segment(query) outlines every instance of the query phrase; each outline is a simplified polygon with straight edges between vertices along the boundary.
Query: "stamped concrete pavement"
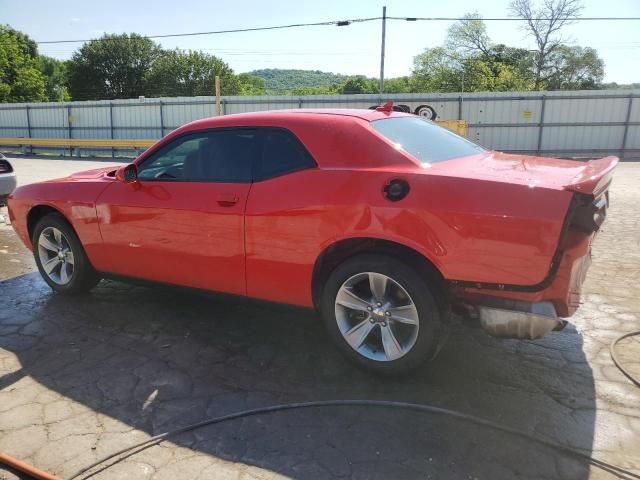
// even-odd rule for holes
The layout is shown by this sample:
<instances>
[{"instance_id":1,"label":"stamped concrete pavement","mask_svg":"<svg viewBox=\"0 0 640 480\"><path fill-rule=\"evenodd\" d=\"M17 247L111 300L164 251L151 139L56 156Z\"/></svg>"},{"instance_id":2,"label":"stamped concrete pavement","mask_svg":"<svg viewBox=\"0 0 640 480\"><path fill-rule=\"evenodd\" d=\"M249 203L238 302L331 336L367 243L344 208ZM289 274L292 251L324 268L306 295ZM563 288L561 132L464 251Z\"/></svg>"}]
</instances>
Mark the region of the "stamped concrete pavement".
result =
<instances>
[{"instance_id":1,"label":"stamped concrete pavement","mask_svg":"<svg viewBox=\"0 0 640 480\"><path fill-rule=\"evenodd\" d=\"M449 342L435 361L403 379L376 379L352 367L334 350L317 317L309 311L223 299L213 299L169 288L135 286L105 280L89 295L70 298L53 294L39 276L31 256L9 227L0 224L0 450L62 477L104 455L158 433L214 416L264 405L312 400L366 398L424 403L454 409L508 425L640 472L640 392L614 366L607 351L610 340L621 333L640 327L640 163L621 164L614 181L609 219L594 245L594 261L586 285L584 304L569 326L538 341L495 340L463 319L455 319ZM532 443L445 417L381 409L344 407L294 411L254 417L195 430L148 449L94 476L101 479L263 479L286 478L394 479L435 478L478 479L611 479L611 475ZM20 180L50 178L91 166L86 162L45 159L18 159L14 162ZM640 340L630 338L619 345L621 359L640 376ZM0 467L0 479L16 478L16 474Z\"/></svg>"}]
</instances>

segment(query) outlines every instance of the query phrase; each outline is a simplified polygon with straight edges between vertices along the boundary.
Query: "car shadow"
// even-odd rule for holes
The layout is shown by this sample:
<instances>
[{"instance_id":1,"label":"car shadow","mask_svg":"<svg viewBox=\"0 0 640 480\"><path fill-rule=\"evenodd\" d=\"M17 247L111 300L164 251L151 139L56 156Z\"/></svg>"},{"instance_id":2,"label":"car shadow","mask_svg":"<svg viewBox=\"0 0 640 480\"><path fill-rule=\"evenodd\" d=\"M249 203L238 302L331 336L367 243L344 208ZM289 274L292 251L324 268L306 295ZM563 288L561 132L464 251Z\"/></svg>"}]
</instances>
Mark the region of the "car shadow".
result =
<instances>
[{"instance_id":1,"label":"car shadow","mask_svg":"<svg viewBox=\"0 0 640 480\"><path fill-rule=\"evenodd\" d=\"M573 326L537 341L496 340L454 318L449 341L432 363L402 378L375 377L346 363L332 346L319 318L312 311L226 299L214 299L166 287L144 287L104 280L91 294L73 297L54 295L35 272L0 282L0 348L16 356L20 365L0 379L1 393L25 399L34 380L53 393L29 401L74 402L85 408L72 415L51 420L64 437L112 432L111 437L97 435L93 446L74 458L62 456L51 465L42 465L36 453L34 462L64 474L142 438L130 434L131 427L153 435L215 416L255 407L291 402L342 399L373 399L420 403L452 409L495 421L591 454L596 410L593 375L582 351L582 339ZM173 444L223 460L245 464L293 478L557 478L586 479L590 475L588 465L531 442L443 416L378 408L333 407L292 411L247 418L196 430L170 439ZM161 468L177 468L174 478L192 478L188 469L197 460L186 456L184 462L174 462ZM217 462L211 473L234 468L232 463ZM160 446L138 455L160 459Z\"/></svg>"}]
</instances>

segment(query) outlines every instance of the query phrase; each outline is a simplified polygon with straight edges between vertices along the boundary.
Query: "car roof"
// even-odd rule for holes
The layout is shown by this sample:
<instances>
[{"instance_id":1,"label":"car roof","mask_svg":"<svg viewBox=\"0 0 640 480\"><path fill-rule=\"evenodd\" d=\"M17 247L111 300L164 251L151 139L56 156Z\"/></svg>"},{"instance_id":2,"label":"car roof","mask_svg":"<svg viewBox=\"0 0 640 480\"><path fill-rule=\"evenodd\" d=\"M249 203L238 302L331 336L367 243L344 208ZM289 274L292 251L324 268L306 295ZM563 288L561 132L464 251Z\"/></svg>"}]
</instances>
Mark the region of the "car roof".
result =
<instances>
[{"instance_id":1,"label":"car roof","mask_svg":"<svg viewBox=\"0 0 640 480\"><path fill-rule=\"evenodd\" d=\"M214 117L205 118L191 122L183 127L188 129L214 127L227 125L232 126L246 125L244 126L261 125L270 120L277 121L291 121L295 122L303 117L307 119L312 118L316 116L319 121L324 121L323 116L354 117L368 122L393 117L404 117L413 115L401 112L393 112L364 109L316 108L311 108L307 109L286 109L230 114Z\"/></svg>"},{"instance_id":2,"label":"car roof","mask_svg":"<svg viewBox=\"0 0 640 480\"><path fill-rule=\"evenodd\" d=\"M393 112L364 109L316 108L318 109L303 109L277 110L231 114L205 118L188 123L174 130L139 156L135 162L139 163L164 145L181 135L197 131L220 128L243 128L262 127L290 129L304 145L317 156L316 160L321 167L345 167L353 164L353 158L368 158L370 166L387 165L390 161L390 155L380 155L381 150L377 142L369 142L362 139L369 134L369 122L391 118L416 116L402 112ZM326 137L317 133L324 132L332 132L333 147L327 148ZM402 163L413 163L409 159L404 159ZM341 144L341 148L335 148L336 141Z\"/></svg>"}]
</instances>

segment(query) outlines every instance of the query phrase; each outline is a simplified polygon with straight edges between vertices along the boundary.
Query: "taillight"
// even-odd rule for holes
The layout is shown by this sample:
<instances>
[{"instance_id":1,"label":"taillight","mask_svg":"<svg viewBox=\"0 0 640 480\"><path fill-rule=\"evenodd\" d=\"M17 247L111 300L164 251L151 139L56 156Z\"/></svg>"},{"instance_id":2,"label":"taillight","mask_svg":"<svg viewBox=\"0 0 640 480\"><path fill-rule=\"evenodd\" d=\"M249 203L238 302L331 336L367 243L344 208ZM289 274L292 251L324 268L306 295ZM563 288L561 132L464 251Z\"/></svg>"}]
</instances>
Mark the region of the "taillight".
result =
<instances>
[{"instance_id":1,"label":"taillight","mask_svg":"<svg viewBox=\"0 0 640 480\"><path fill-rule=\"evenodd\" d=\"M571 220L570 227L588 233L592 233L598 231L606 218L606 213L609 202L608 191L595 198L593 196L581 194L576 194L575 201L575 208Z\"/></svg>"},{"instance_id":2,"label":"taillight","mask_svg":"<svg viewBox=\"0 0 640 480\"><path fill-rule=\"evenodd\" d=\"M13 169L11 165L8 161L4 159L0 159L0 174L5 173L9 173L13 172Z\"/></svg>"}]
</instances>

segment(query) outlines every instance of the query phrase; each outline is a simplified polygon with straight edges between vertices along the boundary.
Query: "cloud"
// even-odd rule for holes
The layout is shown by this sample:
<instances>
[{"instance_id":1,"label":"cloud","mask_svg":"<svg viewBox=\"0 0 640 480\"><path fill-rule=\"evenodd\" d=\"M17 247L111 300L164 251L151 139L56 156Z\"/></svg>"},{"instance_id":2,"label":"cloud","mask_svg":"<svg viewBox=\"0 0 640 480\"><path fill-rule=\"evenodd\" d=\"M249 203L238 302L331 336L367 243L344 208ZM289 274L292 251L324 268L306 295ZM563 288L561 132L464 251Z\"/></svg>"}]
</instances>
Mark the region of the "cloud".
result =
<instances>
[{"instance_id":1,"label":"cloud","mask_svg":"<svg viewBox=\"0 0 640 480\"><path fill-rule=\"evenodd\" d=\"M73 23L77 23L81 21L81 19L77 17L73 17L69 20Z\"/></svg>"}]
</instances>

